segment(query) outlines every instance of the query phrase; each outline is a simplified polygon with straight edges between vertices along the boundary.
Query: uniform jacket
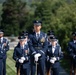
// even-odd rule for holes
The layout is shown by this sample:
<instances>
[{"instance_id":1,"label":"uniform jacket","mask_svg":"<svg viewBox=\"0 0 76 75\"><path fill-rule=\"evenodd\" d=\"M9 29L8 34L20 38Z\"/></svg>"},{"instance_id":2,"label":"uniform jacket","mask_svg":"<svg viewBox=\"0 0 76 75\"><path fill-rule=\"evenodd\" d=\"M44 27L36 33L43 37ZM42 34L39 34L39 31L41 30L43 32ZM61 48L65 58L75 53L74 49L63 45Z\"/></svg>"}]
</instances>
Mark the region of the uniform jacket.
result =
<instances>
[{"instance_id":1,"label":"uniform jacket","mask_svg":"<svg viewBox=\"0 0 76 75\"><path fill-rule=\"evenodd\" d=\"M30 63L30 53L28 44L24 46L24 50L23 48L22 50L19 43L15 48L14 50L13 57L13 58L16 62L16 67L19 67L21 65L24 67L22 68L28 68L28 67ZM25 59L28 58L28 60L25 60L23 64L21 64L20 65L19 60L22 56L23 57L24 55ZM28 50L28 53L26 55L26 50Z\"/></svg>"},{"instance_id":2,"label":"uniform jacket","mask_svg":"<svg viewBox=\"0 0 76 75\"><path fill-rule=\"evenodd\" d=\"M49 62L52 57L56 57L57 60L56 60L54 64L51 64L52 67L57 67L61 64L59 62L60 60L61 58L62 60L63 54L61 50L61 47L58 45L56 45L54 53L52 51L52 45L49 45L48 48L47 55L49 56L49 60L48 60Z\"/></svg>"},{"instance_id":3,"label":"uniform jacket","mask_svg":"<svg viewBox=\"0 0 76 75\"><path fill-rule=\"evenodd\" d=\"M30 40L29 44L32 56L33 55L37 53L40 53L41 55L45 54L48 47L47 38L45 33L41 32L40 31L40 36L38 40L37 41L36 34L34 31L33 34L30 35Z\"/></svg>"},{"instance_id":4,"label":"uniform jacket","mask_svg":"<svg viewBox=\"0 0 76 75\"><path fill-rule=\"evenodd\" d=\"M73 42L75 41L70 41L68 44L68 51L71 58L72 59L76 60L74 57L76 56L76 43Z\"/></svg>"},{"instance_id":5,"label":"uniform jacket","mask_svg":"<svg viewBox=\"0 0 76 75\"><path fill-rule=\"evenodd\" d=\"M0 42L0 59L3 59L7 57L6 53L9 49L9 41L8 43L7 39L3 38L3 40L4 41ZM4 46L4 43L6 43L6 46Z\"/></svg>"}]
</instances>

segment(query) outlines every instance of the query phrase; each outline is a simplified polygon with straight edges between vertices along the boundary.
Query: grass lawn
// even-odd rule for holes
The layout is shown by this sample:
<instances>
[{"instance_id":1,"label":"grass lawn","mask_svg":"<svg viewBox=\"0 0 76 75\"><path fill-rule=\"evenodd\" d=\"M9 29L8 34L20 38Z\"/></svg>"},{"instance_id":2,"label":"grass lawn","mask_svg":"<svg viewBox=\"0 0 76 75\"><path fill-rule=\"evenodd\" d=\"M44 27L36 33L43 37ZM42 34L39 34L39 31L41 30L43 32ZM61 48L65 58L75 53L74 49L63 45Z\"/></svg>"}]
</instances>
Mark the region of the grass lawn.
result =
<instances>
[{"instance_id":1,"label":"grass lawn","mask_svg":"<svg viewBox=\"0 0 76 75\"><path fill-rule=\"evenodd\" d=\"M9 50L7 53L7 57L6 66L7 70L6 68L7 72L7 75L16 75L16 73L15 62L12 58L13 52L13 50Z\"/></svg>"}]
</instances>

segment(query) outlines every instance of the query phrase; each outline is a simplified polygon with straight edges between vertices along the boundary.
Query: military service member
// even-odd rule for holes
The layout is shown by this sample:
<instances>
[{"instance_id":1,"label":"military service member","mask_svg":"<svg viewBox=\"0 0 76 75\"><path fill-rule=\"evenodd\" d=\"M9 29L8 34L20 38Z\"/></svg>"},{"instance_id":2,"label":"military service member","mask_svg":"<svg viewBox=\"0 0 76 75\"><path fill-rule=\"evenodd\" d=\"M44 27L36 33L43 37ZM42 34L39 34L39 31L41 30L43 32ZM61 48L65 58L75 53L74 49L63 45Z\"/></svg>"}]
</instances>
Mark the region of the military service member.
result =
<instances>
[{"instance_id":1,"label":"military service member","mask_svg":"<svg viewBox=\"0 0 76 75\"><path fill-rule=\"evenodd\" d=\"M47 40L46 34L43 32L41 32L41 28L42 26L41 27L42 23L43 22L35 20L34 23L34 31L30 36L30 43L29 47L30 45L31 55L31 75L36 75L34 74L38 75L36 74L45 75L45 57L46 51L48 46L46 45L48 45Z\"/></svg>"},{"instance_id":2,"label":"military service member","mask_svg":"<svg viewBox=\"0 0 76 75\"><path fill-rule=\"evenodd\" d=\"M4 33L3 30L0 30L0 75L6 75L6 61L7 55L6 54L9 49L9 44L8 40L3 37Z\"/></svg>"},{"instance_id":3,"label":"military service member","mask_svg":"<svg viewBox=\"0 0 76 75\"><path fill-rule=\"evenodd\" d=\"M48 47L50 46L48 45L52 45L49 37L51 37L55 35L54 31L53 30L49 30L47 33L47 35ZM48 63L49 57L47 54L47 51L46 53L46 62L45 60L46 64L46 71L47 75L51 74L50 73L48 70L49 66L49 61Z\"/></svg>"},{"instance_id":4,"label":"military service member","mask_svg":"<svg viewBox=\"0 0 76 75\"><path fill-rule=\"evenodd\" d=\"M73 40L68 43L68 49L69 55L71 59L71 71L70 75L76 75L76 32L73 32L72 34Z\"/></svg>"},{"instance_id":5,"label":"military service member","mask_svg":"<svg viewBox=\"0 0 76 75\"><path fill-rule=\"evenodd\" d=\"M57 38L53 35L54 36L49 36L49 41L50 45L49 43L48 48L47 54L49 57L48 61L47 61L49 66L47 68L47 75L50 75L50 73L53 75L59 75L59 71L60 63L59 62L60 60L63 56L60 45L57 45ZM50 71L51 69L51 73Z\"/></svg>"},{"instance_id":6,"label":"military service member","mask_svg":"<svg viewBox=\"0 0 76 75\"><path fill-rule=\"evenodd\" d=\"M49 30L51 31L48 31L47 36L48 34L48 44L49 42L49 37L54 36L55 36L55 34L53 30ZM57 42L57 45L59 45L59 43L58 38L56 42ZM51 42L50 43L51 45Z\"/></svg>"},{"instance_id":7,"label":"military service member","mask_svg":"<svg viewBox=\"0 0 76 75\"><path fill-rule=\"evenodd\" d=\"M18 37L19 41L18 45L15 47L13 55L13 59L16 61L17 75L29 75L30 73L30 54L27 38L28 40L27 36L27 32L25 36L23 35L22 35Z\"/></svg>"}]
</instances>

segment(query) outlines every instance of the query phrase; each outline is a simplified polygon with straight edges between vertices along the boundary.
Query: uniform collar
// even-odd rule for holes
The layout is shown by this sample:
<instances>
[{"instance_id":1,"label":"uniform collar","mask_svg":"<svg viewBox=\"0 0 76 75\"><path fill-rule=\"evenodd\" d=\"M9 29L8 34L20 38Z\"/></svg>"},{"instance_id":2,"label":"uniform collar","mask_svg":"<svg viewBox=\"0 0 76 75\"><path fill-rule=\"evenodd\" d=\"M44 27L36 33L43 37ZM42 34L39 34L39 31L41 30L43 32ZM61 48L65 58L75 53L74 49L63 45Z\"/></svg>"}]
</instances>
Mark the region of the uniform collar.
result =
<instances>
[{"instance_id":1,"label":"uniform collar","mask_svg":"<svg viewBox=\"0 0 76 75\"><path fill-rule=\"evenodd\" d=\"M1 40L3 40L3 37L1 37Z\"/></svg>"},{"instance_id":2,"label":"uniform collar","mask_svg":"<svg viewBox=\"0 0 76 75\"><path fill-rule=\"evenodd\" d=\"M1 40L2 43L3 41L3 37L0 38Z\"/></svg>"},{"instance_id":3,"label":"uniform collar","mask_svg":"<svg viewBox=\"0 0 76 75\"><path fill-rule=\"evenodd\" d=\"M76 40L74 40L74 43L76 43Z\"/></svg>"},{"instance_id":4,"label":"uniform collar","mask_svg":"<svg viewBox=\"0 0 76 75\"><path fill-rule=\"evenodd\" d=\"M51 44L53 43L49 42L50 45L53 45Z\"/></svg>"},{"instance_id":5,"label":"uniform collar","mask_svg":"<svg viewBox=\"0 0 76 75\"><path fill-rule=\"evenodd\" d=\"M27 41L26 40L25 45L27 45Z\"/></svg>"},{"instance_id":6,"label":"uniform collar","mask_svg":"<svg viewBox=\"0 0 76 75\"><path fill-rule=\"evenodd\" d=\"M37 34L35 35L39 34L40 36L40 31L35 33Z\"/></svg>"},{"instance_id":7,"label":"uniform collar","mask_svg":"<svg viewBox=\"0 0 76 75\"><path fill-rule=\"evenodd\" d=\"M36 32L36 37L37 35L38 33L40 37L40 31L38 32Z\"/></svg>"},{"instance_id":8,"label":"uniform collar","mask_svg":"<svg viewBox=\"0 0 76 75\"><path fill-rule=\"evenodd\" d=\"M56 48L56 44L55 46L52 46L52 48Z\"/></svg>"},{"instance_id":9,"label":"uniform collar","mask_svg":"<svg viewBox=\"0 0 76 75\"><path fill-rule=\"evenodd\" d=\"M25 45L22 45L22 47L20 44L21 49L25 49L24 48Z\"/></svg>"}]
</instances>

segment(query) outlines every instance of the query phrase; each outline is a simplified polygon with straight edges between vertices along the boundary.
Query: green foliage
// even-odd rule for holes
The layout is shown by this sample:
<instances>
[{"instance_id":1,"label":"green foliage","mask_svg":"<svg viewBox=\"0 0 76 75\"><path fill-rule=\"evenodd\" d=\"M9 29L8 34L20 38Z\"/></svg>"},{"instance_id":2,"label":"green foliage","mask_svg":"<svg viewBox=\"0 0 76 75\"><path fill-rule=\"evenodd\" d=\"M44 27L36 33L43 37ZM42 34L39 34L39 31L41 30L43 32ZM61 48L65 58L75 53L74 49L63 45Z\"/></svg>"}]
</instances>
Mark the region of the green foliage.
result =
<instances>
[{"instance_id":1,"label":"green foliage","mask_svg":"<svg viewBox=\"0 0 76 75\"><path fill-rule=\"evenodd\" d=\"M25 24L26 19L26 15L28 15L28 13L26 9L26 3L21 1L22 0L6 0L3 4L3 11L1 24L1 28L4 29L5 33L5 35L10 35L15 34L13 35L18 35L18 34L21 29L23 29L23 28Z\"/></svg>"},{"instance_id":2,"label":"green foliage","mask_svg":"<svg viewBox=\"0 0 76 75\"><path fill-rule=\"evenodd\" d=\"M13 51L15 50L9 50L7 53L7 54L6 67L7 75L8 75L12 74L10 75L16 75L16 71L15 62L12 57L13 55Z\"/></svg>"}]
</instances>

